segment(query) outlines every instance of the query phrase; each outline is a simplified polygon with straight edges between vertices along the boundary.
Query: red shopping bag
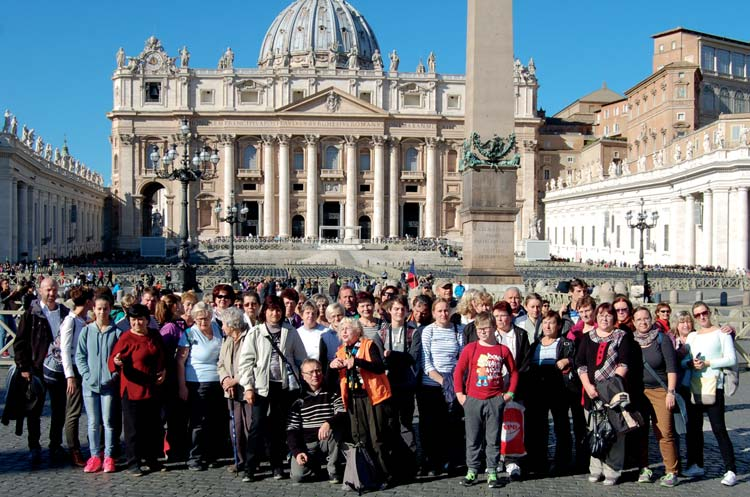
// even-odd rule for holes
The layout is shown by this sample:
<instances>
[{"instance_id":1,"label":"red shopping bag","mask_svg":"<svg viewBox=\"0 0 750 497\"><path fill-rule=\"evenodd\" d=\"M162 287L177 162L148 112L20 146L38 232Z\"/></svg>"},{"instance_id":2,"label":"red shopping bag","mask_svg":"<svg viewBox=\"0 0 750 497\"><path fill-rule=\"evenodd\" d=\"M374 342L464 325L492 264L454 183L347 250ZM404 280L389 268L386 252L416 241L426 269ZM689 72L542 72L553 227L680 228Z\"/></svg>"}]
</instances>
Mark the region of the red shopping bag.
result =
<instances>
[{"instance_id":1,"label":"red shopping bag","mask_svg":"<svg viewBox=\"0 0 750 497\"><path fill-rule=\"evenodd\" d=\"M526 455L524 440L524 412L525 408L518 402L512 401L506 404L504 409L501 436L500 454L507 456L522 456Z\"/></svg>"}]
</instances>

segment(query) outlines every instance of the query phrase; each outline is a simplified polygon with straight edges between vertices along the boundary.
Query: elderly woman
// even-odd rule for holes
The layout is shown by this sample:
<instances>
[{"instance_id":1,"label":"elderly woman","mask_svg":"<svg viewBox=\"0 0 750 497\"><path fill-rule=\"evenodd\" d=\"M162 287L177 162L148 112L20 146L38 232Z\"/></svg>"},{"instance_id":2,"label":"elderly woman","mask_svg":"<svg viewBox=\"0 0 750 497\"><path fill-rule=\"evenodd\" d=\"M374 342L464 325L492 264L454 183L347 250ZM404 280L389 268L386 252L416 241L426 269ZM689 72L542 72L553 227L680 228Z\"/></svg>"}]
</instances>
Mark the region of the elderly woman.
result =
<instances>
[{"instance_id":1,"label":"elderly woman","mask_svg":"<svg viewBox=\"0 0 750 497\"><path fill-rule=\"evenodd\" d=\"M301 312L303 323L297 330L298 334L304 345L308 358L316 359L320 359L320 353L321 335L325 332L325 328L317 322L319 309L313 301L305 301L301 306Z\"/></svg>"},{"instance_id":2,"label":"elderly woman","mask_svg":"<svg viewBox=\"0 0 750 497\"><path fill-rule=\"evenodd\" d=\"M177 371L179 395L182 400L188 402L189 423L188 430L191 434L191 444L187 464L188 470L197 471L205 470L205 465L214 465L219 455L220 432L217 427L223 419L222 402L222 392L217 365L223 337L212 327L212 308L208 305L200 301L193 306L191 313L196 323L179 338L177 356Z\"/></svg>"},{"instance_id":3,"label":"elderly woman","mask_svg":"<svg viewBox=\"0 0 750 497\"><path fill-rule=\"evenodd\" d=\"M123 334L113 347L108 363L110 373L119 373L127 460L129 471L133 476L142 476L158 468L157 460L162 449L161 423L154 421L160 419L160 407L158 389L165 379L165 362L163 342L157 330L148 329L150 314L148 308L141 304L134 304L128 308L130 331Z\"/></svg>"},{"instance_id":4,"label":"elderly woman","mask_svg":"<svg viewBox=\"0 0 750 497\"><path fill-rule=\"evenodd\" d=\"M712 431L717 440L724 464L725 473L721 483L727 486L736 485L736 464L733 446L727 431L725 421L724 368L730 368L736 365L737 358L732 335L712 323L709 308L704 302L698 301L692 307L692 313L698 324L698 330L688 335L686 343L689 352L683 360L683 365L691 369L691 391L694 397L706 393L715 393L714 403L688 403L687 444L687 460L688 468L683 474L690 477L700 477L704 475L704 443L702 426L704 413L708 415Z\"/></svg>"},{"instance_id":5,"label":"elderly woman","mask_svg":"<svg viewBox=\"0 0 750 497\"><path fill-rule=\"evenodd\" d=\"M602 302L595 311L597 326L580 340L575 362L578 374L584 389L584 408L589 411L595 408L594 402L599 396L597 385L617 376L625 379L628 373L631 351L634 347L631 334L616 327L617 317L614 305ZM615 485L622 472L624 462L625 436L618 434L615 442L603 460L591 456L589 467L590 474L588 480L594 484L604 478L603 484L607 486Z\"/></svg>"},{"instance_id":6,"label":"elderly woman","mask_svg":"<svg viewBox=\"0 0 750 497\"><path fill-rule=\"evenodd\" d=\"M547 452L549 432L548 415L552 412L556 442L553 473L562 474L568 472L571 459L572 442L568 414L567 381L566 376L572 370L575 353L574 342L561 335L563 320L559 313L551 311L541 319L542 335L533 342L524 362L521 366L521 373L524 379L526 406L526 448L531 469L540 472L548 472Z\"/></svg>"},{"instance_id":7,"label":"elderly woman","mask_svg":"<svg viewBox=\"0 0 750 497\"><path fill-rule=\"evenodd\" d=\"M258 315L260 308L260 298L256 292L252 291L248 291L242 294L242 308L244 311L244 320L248 327L251 328L255 326L258 322Z\"/></svg>"},{"instance_id":8,"label":"elderly woman","mask_svg":"<svg viewBox=\"0 0 750 497\"><path fill-rule=\"evenodd\" d=\"M422 332L422 364L423 374L417 396L419 413L430 413L426 416L420 416L420 434L425 468L431 477L451 468L451 463L458 463L464 448L463 437L464 427L460 406L452 393L452 374L464 343L462 327L451 322L450 317L450 301L438 299L432 304L433 323L426 326Z\"/></svg>"},{"instance_id":9,"label":"elderly woman","mask_svg":"<svg viewBox=\"0 0 750 497\"><path fill-rule=\"evenodd\" d=\"M246 451L252 416L252 406L244 400L244 391L239 381L239 359L241 348L249 330L244 314L238 309L228 309L223 316L223 330L225 338L222 344L217 366L221 387L227 400L230 417L230 431L234 445L235 463L229 467L229 471L237 473L245 470Z\"/></svg>"},{"instance_id":10,"label":"elderly woman","mask_svg":"<svg viewBox=\"0 0 750 497\"><path fill-rule=\"evenodd\" d=\"M331 368L339 371L341 393L345 408L349 414L353 442L363 444L371 450L379 476L385 480L385 486L397 475L402 473L403 468L397 467L399 461L392 456L396 448L399 430L397 419L391 405L390 399L392 395L383 360L379 349L372 340L363 336L363 329L358 319L344 318L339 325L339 336L343 343L337 351L336 357L330 364Z\"/></svg>"},{"instance_id":11,"label":"elderly woman","mask_svg":"<svg viewBox=\"0 0 750 497\"><path fill-rule=\"evenodd\" d=\"M270 296L264 301L259 318L259 324L251 330L242 345L239 362L240 384L244 390L244 398L248 404L252 406L252 418L250 430L248 435L244 482L254 481L256 467L263 452L262 438L268 437L272 470L274 479L285 478L282 466L288 450L285 443L285 434L287 414L292 401L300 388L299 373L299 366L306 357L305 348L297 332L285 319L285 305L280 297Z\"/></svg>"},{"instance_id":12,"label":"elderly woman","mask_svg":"<svg viewBox=\"0 0 750 497\"><path fill-rule=\"evenodd\" d=\"M635 373L630 375L630 383L639 383L633 386L642 392L635 400L646 423L639 431L640 438L639 449L639 465L640 471L638 482L645 483L651 482L653 474L648 467L648 423L650 418L655 437L659 445L666 473L660 480L660 486L671 487L677 485L678 454L673 433L674 427L672 412L674 408L677 384L677 370L675 350L670 340L653 321L650 311L644 307L639 307L634 311L633 318L635 326L634 339L639 346L642 355L643 369L642 383Z\"/></svg>"}]
</instances>

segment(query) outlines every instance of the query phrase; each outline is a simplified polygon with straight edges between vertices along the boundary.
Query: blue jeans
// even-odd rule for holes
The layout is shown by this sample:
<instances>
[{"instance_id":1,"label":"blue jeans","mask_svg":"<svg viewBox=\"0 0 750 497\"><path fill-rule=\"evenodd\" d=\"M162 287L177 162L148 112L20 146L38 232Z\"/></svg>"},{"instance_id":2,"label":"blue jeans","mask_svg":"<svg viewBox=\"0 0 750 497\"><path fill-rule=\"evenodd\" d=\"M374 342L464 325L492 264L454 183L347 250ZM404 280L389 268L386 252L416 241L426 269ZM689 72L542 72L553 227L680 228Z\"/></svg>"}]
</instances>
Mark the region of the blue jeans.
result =
<instances>
[{"instance_id":1,"label":"blue jeans","mask_svg":"<svg viewBox=\"0 0 750 497\"><path fill-rule=\"evenodd\" d=\"M112 405L113 399L113 392L105 390L101 393L93 392L84 388L83 393L83 398L88 421L88 435L90 452L91 456L101 456L102 452L101 435L100 427L103 423L104 429L104 457L111 457L113 448L114 438Z\"/></svg>"}]
</instances>

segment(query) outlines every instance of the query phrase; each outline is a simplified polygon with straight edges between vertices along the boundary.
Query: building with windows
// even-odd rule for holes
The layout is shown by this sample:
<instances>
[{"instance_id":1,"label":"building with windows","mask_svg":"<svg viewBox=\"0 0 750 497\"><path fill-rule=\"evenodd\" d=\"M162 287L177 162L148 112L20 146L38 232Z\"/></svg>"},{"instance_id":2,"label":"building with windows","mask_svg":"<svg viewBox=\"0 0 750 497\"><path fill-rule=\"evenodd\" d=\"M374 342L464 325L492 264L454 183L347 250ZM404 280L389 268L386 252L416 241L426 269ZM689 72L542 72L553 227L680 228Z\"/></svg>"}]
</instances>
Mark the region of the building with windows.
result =
<instances>
[{"instance_id":1,"label":"building with windows","mask_svg":"<svg viewBox=\"0 0 750 497\"><path fill-rule=\"evenodd\" d=\"M213 210L219 201L228 206L233 197L249 209L248 220L240 229L244 236L317 238L321 227L360 227L362 239L409 236L461 238L459 211L463 191L458 165L464 134L465 76L438 73L436 56L428 50L416 68L403 69L396 50L382 51L372 28L351 4L343 0L297 0L282 11L267 30L256 68L235 68L232 48L226 49L215 69L191 68L187 47L172 57L155 37L150 38L139 55L127 59L123 51L118 53L118 66L113 75L112 144L112 184L118 244L122 248L137 248L139 237L154 234L154 218L162 221L164 237L179 232L180 183L158 179L149 155L156 146L161 155L178 131L180 119L188 118L194 131L220 153L217 179L190 186L189 232L193 239L228 235L229 225L219 222ZM517 202L520 209L516 232L517 243L528 236L529 223L537 216L543 181L537 170L538 131L543 121L537 116L537 82L533 60L526 66L515 62L516 109L516 141L522 164L518 176ZM337 236L336 230L324 231L323 236Z\"/></svg>"},{"instance_id":2,"label":"building with windows","mask_svg":"<svg viewBox=\"0 0 750 497\"><path fill-rule=\"evenodd\" d=\"M109 190L103 186L103 178L70 155L66 143L61 150L47 143L24 124L19 138L17 118L5 110L5 121L0 134L0 191L4 192L0 197L0 262L31 261L53 259L103 252L106 243L105 236L107 220L105 209L109 201Z\"/></svg>"}]
</instances>

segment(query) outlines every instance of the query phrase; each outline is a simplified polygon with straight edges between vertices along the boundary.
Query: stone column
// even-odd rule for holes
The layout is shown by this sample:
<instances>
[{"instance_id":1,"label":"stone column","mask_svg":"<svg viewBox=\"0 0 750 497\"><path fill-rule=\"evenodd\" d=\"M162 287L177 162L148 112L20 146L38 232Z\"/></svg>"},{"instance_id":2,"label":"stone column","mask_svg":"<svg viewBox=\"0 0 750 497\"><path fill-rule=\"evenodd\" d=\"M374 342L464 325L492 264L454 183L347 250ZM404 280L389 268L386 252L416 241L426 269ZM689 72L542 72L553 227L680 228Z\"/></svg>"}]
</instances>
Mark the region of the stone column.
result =
<instances>
[{"instance_id":1,"label":"stone column","mask_svg":"<svg viewBox=\"0 0 750 497\"><path fill-rule=\"evenodd\" d=\"M307 190L306 202L305 235L306 238L317 238L318 220L317 212L318 204L317 200L318 194L318 175L317 158L319 135L305 135L306 145L306 158L305 165L307 172L307 182L306 186Z\"/></svg>"},{"instance_id":2,"label":"stone column","mask_svg":"<svg viewBox=\"0 0 750 497\"><path fill-rule=\"evenodd\" d=\"M279 157L279 186L278 235L283 238L288 238L290 235L290 211L289 206L290 196L289 192L290 186L289 157L289 149L290 135L278 135Z\"/></svg>"},{"instance_id":3,"label":"stone column","mask_svg":"<svg viewBox=\"0 0 750 497\"><path fill-rule=\"evenodd\" d=\"M380 136L373 136L372 145L374 153L374 174L373 205L372 238L376 239L382 239L385 235L385 231L384 227L385 221L384 201L385 189L385 173L384 150L384 137Z\"/></svg>"},{"instance_id":4,"label":"stone column","mask_svg":"<svg viewBox=\"0 0 750 497\"><path fill-rule=\"evenodd\" d=\"M232 196L235 186L236 173L235 154L235 135L222 135L220 138L224 149L223 166L223 202L224 209L228 208L233 202ZM229 236L231 227L229 223L221 223L221 232L222 236Z\"/></svg>"},{"instance_id":5,"label":"stone column","mask_svg":"<svg viewBox=\"0 0 750 497\"><path fill-rule=\"evenodd\" d=\"M260 200L259 202L258 200L258 236L263 236L264 230L263 232L264 226L264 201Z\"/></svg>"},{"instance_id":6,"label":"stone column","mask_svg":"<svg viewBox=\"0 0 750 497\"><path fill-rule=\"evenodd\" d=\"M729 191L728 188L718 188L713 190L713 213L714 217L713 228L714 238L713 249L713 255L714 265L724 268L729 267L729 263L730 225L729 221L730 213Z\"/></svg>"},{"instance_id":7,"label":"stone column","mask_svg":"<svg viewBox=\"0 0 750 497\"><path fill-rule=\"evenodd\" d=\"M686 197L684 217L685 221L684 227L685 231L685 264L690 266L695 265L696 258L695 255L696 248L695 217L695 197L691 194L687 194ZM680 242L675 239L676 244Z\"/></svg>"},{"instance_id":8,"label":"stone column","mask_svg":"<svg viewBox=\"0 0 750 497\"><path fill-rule=\"evenodd\" d=\"M713 217L713 192L710 190L705 190L703 199L704 203L703 216L703 240L705 248L704 260L706 265L713 265L713 248L714 240Z\"/></svg>"},{"instance_id":9,"label":"stone column","mask_svg":"<svg viewBox=\"0 0 750 497\"><path fill-rule=\"evenodd\" d=\"M352 227L357 225L358 180L357 159L357 143L358 137L354 136L346 136L345 141L346 167L346 192L345 215L345 226ZM346 229L344 238L346 242L351 242L354 240L356 233L353 229Z\"/></svg>"},{"instance_id":10,"label":"stone column","mask_svg":"<svg viewBox=\"0 0 750 497\"><path fill-rule=\"evenodd\" d=\"M263 135L263 142L264 182L264 202L265 206L264 215L264 223L263 236L268 237L272 237L275 235L274 230L274 210L275 190L274 186L275 178L273 150L273 142L277 139L273 136Z\"/></svg>"},{"instance_id":11,"label":"stone column","mask_svg":"<svg viewBox=\"0 0 750 497\"><path fill-rule=\"evenodd\" d=\"M121 228L120 232L121 242L124 248L137 249L137 242L136 238L139 234L135 234L135 221L134 216L136 215L133 196L135 193L135 167L134 146L138 140L135 135L123 133L118 135L118 152L121 199L123 203L120 213L120 224ZM43 234L42 238L49 235Z\"/></svg>"},{"instance_id":12,"label":"stone column","mask_svg":"<svg viewBox=\"0 0 750 497\"><path fill-rule=\"evenodd\" d=\"M748 269L748 244L749 240L748 229L750 228L748 218L749 213L748 206L748 187L744 186L737 187L737 237L736 242L732 245L736 246L736 260L737 268L742 269Z\"/></svg>"},{"instance_id":13,"label":"stone column","mask_svg":"<svg viewBox=\"0 0 750 497\"><path fill-rule=\"evenodd\" d=\"M399 156L400 142L398 138L390 137L389 182L389 237L399 237L400 233L399 197L400 179L400 161Z\"/></svg>"},{"instance_id":14,"label":"stone column","mask_svg":"<svg viewBox=\"0 0 750 497\"><path fill-rule=\"evenodd\" d=\"M437 185L439 181L438 174L437 154L436 153L437 139L433 138L426 138L426 185L425 208L425 221L424 232L426 238L434 238L438 236L437 232L436 223L438 208L438 198Z\"/></svg>"},{"instance_id":15,"label":"stone column","mask_svg":"<svg viewBox=\"0 0 750 497\"><path fill-rule=\"evenodd\" d=\"M28 248L29 224L28 205L28 189L26 183L18 183L18 216L17 220L18 226L18 256L19 258L23 257L22 253L27 252Z\"/></svg>"},{"instance_id":16,"label":"stone column","mask_svg":"<svg viewBox=\"0 0 750 497\"><path fill-rule=\"evenodd\" d=\"M340 227L344 226L345 214L345 208L346 202L344 201L340 201L339 220L338 226ZM341 238L341 232L336 235L340 238Z\"/></svg>"}]
</instances>

